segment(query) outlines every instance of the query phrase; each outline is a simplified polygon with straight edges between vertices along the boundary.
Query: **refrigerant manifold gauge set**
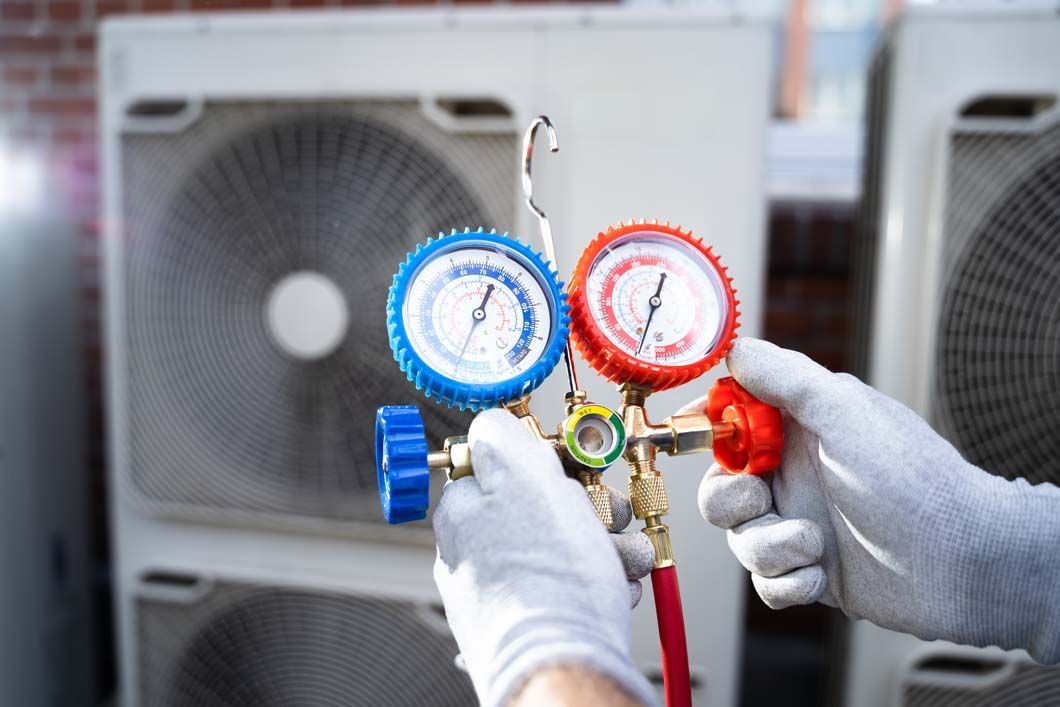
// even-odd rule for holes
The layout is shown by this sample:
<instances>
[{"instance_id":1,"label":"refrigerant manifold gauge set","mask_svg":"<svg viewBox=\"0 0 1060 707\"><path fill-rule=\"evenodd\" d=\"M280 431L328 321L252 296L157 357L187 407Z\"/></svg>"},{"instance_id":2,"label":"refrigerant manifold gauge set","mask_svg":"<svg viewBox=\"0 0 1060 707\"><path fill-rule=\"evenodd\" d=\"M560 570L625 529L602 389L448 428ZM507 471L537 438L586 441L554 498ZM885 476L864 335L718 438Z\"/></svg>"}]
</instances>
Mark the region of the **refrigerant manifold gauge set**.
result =
<instances>
[{"instance_id":1,"label":"refrigerant manifold gauge set","mask_svg":"<svg viewBox=\"0 0 1060 707\"><path fill-rule=\"evenodd\" d=\"M667 681L668 705L688 704L687 661L683 635L672 635L681 622L672 548L664 518L669 509L662 476L655 463L658 452L675 455L712 451L717 462L733 473L767 474L778 466L784 440L779 411L752 397L731 378L723 378L712 387L705 410L651 423L644 406L649 394L690 382L721 362L733 344L739 324L738 302L731 280L715 252L690 232L660 221L632 221L603 230L583 252L565 288L559 279L549 221L532 197L530 165L536 131L544 126L554 152L559 149L552 124L543 116L534 119L524 138L523 185L527 204L539 221L545 256L506 234L465 227L426 241L400 265L388 296L386 320L395 361L416 387L436 402L474 411L505 405L533 435L554 449L568 474L582 482L602 524L611 526L611 505L600 474L622 459L628 464L630 501L656 551L653 578L664 647L669 642ZM474 473L466 436L449 437L441 450L430 450L419 409L408 405L380 407L376 417L376 463L383 513L391 524L417 520L427 516L431 471L444 472L452 481ZM562 406L563 420L549 432L530 410L530 396L563 358L570 387ZM596 372L618 386L620 405L614 409L588 400L577 384L574 348Z\"/></svg>"}]
</instances>

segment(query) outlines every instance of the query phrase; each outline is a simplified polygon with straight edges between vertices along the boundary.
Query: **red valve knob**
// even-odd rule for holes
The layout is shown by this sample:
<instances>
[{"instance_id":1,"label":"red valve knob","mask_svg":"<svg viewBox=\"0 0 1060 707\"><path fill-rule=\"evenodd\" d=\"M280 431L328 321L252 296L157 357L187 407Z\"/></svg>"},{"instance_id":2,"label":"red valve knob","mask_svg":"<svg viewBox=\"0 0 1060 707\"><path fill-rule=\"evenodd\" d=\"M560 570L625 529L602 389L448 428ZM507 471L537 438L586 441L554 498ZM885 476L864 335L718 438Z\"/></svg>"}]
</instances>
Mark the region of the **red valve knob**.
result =
<instances>
[{"instance_id":1,"label":"red valve knob","mask_svg":"<svg viewBox=\"0 0 1060 707\"><path fill-rule=\"evenodd\" d=\"M716 428L730 428L733 432L725 437L716 433L713 449L715 460L729 472L763 475L773 471L780 465L784 441L783 425L780 410L757 399L730 377L718 380L709 392L706 410L707 415Z\"/></svg>"}]
</instances>

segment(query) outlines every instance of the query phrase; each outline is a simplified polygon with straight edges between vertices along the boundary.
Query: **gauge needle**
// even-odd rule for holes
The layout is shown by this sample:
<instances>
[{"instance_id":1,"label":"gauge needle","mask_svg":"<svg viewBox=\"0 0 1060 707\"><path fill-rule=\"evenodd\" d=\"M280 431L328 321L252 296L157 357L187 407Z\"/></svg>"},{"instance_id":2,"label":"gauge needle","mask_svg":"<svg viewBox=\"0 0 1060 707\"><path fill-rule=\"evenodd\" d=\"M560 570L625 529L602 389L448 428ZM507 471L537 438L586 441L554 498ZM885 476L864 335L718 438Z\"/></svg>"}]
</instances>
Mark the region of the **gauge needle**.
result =
<instances>
[{"instance_id":1,"label":"gauge needle","mask_svg":"<svg viewBox=\"0 0 1060 707\"><path fill-rule=\"evenodd\" d=\"M656 310L660 307L662 302L660 296L667 275L665 272L660 274L660 279L655 294L649 299L650 311L639 343L636 352L639 355L648 335L651 323Z\"/></svg>"},{"instance_id":2,"label":"gauge needle","mask_svg":"<svg viewBox=\"0 0 1060 707\"><path fill-rule=\"evenodd\" d=\"M470 329L454 367L454 373L458 370L464 356L474 333L477 327L485 318L485 307L494 289L494 284L489 284L486 288L485 294L479 306L472 311L472 323Z\"/></svg>"}]
</instances>

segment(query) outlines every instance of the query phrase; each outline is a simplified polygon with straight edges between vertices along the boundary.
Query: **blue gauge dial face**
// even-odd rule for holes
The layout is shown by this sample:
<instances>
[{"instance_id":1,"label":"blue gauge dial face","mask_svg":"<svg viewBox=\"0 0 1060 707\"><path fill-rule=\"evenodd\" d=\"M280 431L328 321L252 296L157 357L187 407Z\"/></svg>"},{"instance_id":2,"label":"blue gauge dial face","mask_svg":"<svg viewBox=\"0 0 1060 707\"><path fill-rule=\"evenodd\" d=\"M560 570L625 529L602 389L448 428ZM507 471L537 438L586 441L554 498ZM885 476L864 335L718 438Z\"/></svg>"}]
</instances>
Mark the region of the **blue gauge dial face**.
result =
<instances>
[{"instance_id":1,"label":"blue gauge dial face","mask_svg":"<svg viewBox=\"0 0 1060 707\"><path fill-rule=\"evenodd\" d=\"M402 309L402 314L410 344L426 365L442 375L462 383L480 384L504 381L523 374L545 354L554 323L551 319L554 308L540 274L520 256L487 243L466 243L440 253L420 266L412 275Z\"/></svg>"}]
</instances>

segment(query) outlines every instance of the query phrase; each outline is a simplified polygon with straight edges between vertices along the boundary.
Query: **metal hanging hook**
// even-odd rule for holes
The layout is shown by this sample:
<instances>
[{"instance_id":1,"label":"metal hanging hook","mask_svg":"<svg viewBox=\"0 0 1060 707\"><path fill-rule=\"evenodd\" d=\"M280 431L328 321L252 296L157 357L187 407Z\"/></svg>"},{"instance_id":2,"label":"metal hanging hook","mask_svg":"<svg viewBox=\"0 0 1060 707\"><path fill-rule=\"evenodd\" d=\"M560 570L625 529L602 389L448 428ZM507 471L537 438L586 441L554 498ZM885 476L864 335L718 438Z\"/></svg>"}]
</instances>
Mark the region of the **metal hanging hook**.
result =
<instances>
[{"instance_id":1,"label":"metal hanging hook","mask_svg":"<svg viewBox=\"0 0 1060 707\"><path fill-rule=\"evenodd\" d=\"M540 115L533 119L526 131L523 142L523 155L522 184L526 206L538 218L539 227L547 258L558 269L554 243L550 223L546 214L533 200L532 165L535 138L539 128L544 126L548 135L550 151L554 153L559 151L558 137L555 129L548 116Z\"/></svg>"},{"instance_id":2,"label":"metal hanging hook","mask_svg":"<svg viewBox=\"0 0 1060 707\"><path fill-rule=\"evenodd\" d=\"M554 153L559 151L558 137L553 124L547 116L541 115L534 118L524 134L523 145L522 184L526 206L537 218L542 241L544 246L546 258L558 274L559 270L553 237L550 223L546 214L533 200L532 165L535 138L539 128L543 126L548 134L550 151ZM572 346L568 338L564 355L564 359L571 395L579 390L573 355Z\"/></svg>"}]
</instances>

